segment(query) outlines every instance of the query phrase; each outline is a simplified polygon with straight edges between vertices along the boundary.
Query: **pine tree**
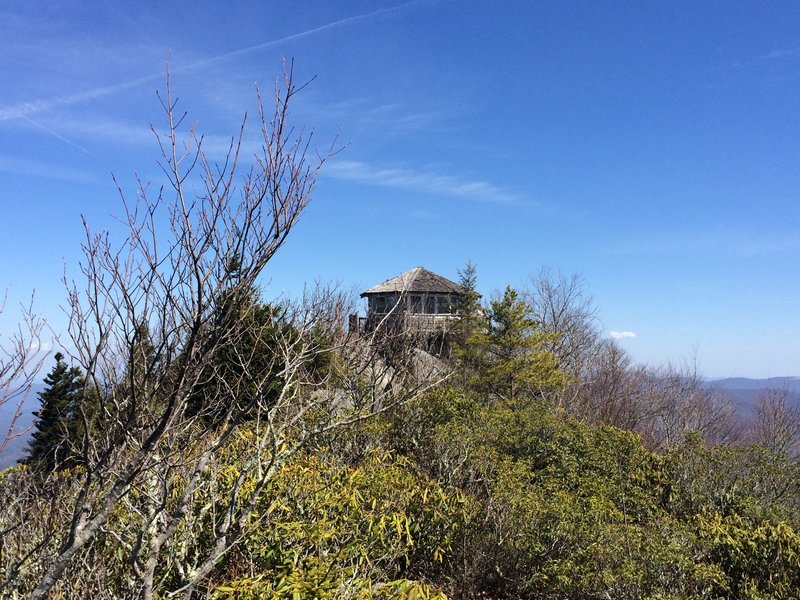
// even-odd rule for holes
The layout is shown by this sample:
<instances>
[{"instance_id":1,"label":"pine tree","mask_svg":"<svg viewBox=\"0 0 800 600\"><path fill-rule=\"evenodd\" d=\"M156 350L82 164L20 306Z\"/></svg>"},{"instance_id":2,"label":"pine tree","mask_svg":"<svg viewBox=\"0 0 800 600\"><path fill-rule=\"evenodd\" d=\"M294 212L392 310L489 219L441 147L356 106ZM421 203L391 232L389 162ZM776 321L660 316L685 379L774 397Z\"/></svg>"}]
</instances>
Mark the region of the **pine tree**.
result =
<instances>
[{"instance_id":1,"label":"pine tree","mask_svg":"<svg viewBox=\"0 0 800 600\"><path fill-rule=\"evenodd\" d=\"M40 410L33 413L35 417L35 430L29 443L28 453L23 462L38 470L49 472L68 464L72 454L70 447L73 442L72 436L77 430L77 407L83 396L85 385L85 379L81 370L76 367L69 367L64 360L64 355L58 352L55 356L56 364L45 379L46 389L38 394L41 405Z\"/></svg>"},{"instance_id":2,"label":"pine tree","mask_svg":"<svg viewBox=\"0 0 800 600\"><path fill-rule=\"evenodd\" d=\"M457 360L462 381L462 386L467 387L470 380L474 378L483 365L483 350L478 342L488 326L488 322L484 314L480 301L481 297L477 290L477 271L475 265L470 261L463 270L459 270L459 283L462 289L462 295L458 307L459 318L453 329L453 357Z\"/></svg>"},{"instance_id":3,"label":"pine tree","mask_svg":"<svg viewBox=\"0 0 800 600\"><path fill-rule=\"evenodd\" d=\"M470 261L463 270L459 270L459 283L462 289L462 296L458 308L460 318L455 330L456 335L461 343L465 344L470 336L485 325L485 320L480 302L481 295L477 292L477 271L475 265Z\"/></svg>"},{"instance_id":4,"label":"pine tree","mask_svg":"<svg viewBox=\"0 0 800 600\"><path fill-rule=\"evenodd\" d=\"M528 396L540 390L562 385L564 378L552 353L546 350L546 344L553 341L553 336L542 331L539 323L530 317L530 308L511 287L507 287L502 296L491 302L485 310L480 305L479 296L475 290L475 269L470 263L461 274L461 284L465 291L465 296L460 313L461 318L456 328L454 351L462 377L462 385L489 401L494 397L512 401L523 395Z\"/></svg>"},{"instance_id":5,"label":"pine tree","mask_svg":"<svg viewBox=\"0 0 800 600\"><path fill-rule=\"evenodd\" d=\"M289 325L282 323L281 308L261 302L259 289L254 286L241 290L235 295L227 291L222 293L214 311L212 330L216 348L208 357L201 382L196 386L188 403L188 414L201 416L207 424L219 425L232 407L230 416L237 419L248 419L254 407L269 402L284 385L284 381L277 373L280 369L278 350L274 345L276 339L289 339L292 335Z\"/></svg>"},{"instance_id":6,"label":"pine tree","mask_svg":"<svg viewBox=\"0 0 800 600\"><path fill-rule=\"evenodd\" d=\"M482 340L488 351L488 362L483 374L485 381L494 392L501 397L512 400L522 392L557 386L563 383L563 375L558 369L557 362L553 354L545 349L545 344L552 340L552 335L542 332L538 322L530 317L530 308L519 296L516 291L508 285L501 298L490 303L490 326Z\"/></svg>"}]
</instances>

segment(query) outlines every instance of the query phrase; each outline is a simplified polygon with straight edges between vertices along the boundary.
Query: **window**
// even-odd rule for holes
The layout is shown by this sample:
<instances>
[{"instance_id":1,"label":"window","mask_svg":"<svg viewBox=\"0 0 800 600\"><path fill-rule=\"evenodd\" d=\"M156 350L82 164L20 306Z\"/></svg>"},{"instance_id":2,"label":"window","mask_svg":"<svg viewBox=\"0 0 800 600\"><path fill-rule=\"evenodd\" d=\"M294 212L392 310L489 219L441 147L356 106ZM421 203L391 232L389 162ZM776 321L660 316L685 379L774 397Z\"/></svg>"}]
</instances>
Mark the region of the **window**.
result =
<instances>
[{"instance_id":1,"label":"window","mask_svg":"<svg viewBox=\"0 0 800 600\"><path fill-rule=\"evenodd\" d=\"M410 313L420 313L421 311L422 297L419 295L412 295L410 298Z\"/></svg>"},{"instance_id":2,"label":"window","mask_svg":"<svg viewBox=\"0 0 800 600\"><path fill-rule=\"evenodd\" d=\"M450 296L445 295L437 296L437 314L447 314L453 312L453 302Z\"/></svg>"},{"instance_id":3,"label":"window","mask_svg":"<svg viewBox=\"0 0 800 600\"><path fill-rule=\"evenodd\" d=\"M427 314L436 314L437 310L437 300L436 296L430 295L425 297L425 308L424 312Z\"/></svg>"}]
</instances>

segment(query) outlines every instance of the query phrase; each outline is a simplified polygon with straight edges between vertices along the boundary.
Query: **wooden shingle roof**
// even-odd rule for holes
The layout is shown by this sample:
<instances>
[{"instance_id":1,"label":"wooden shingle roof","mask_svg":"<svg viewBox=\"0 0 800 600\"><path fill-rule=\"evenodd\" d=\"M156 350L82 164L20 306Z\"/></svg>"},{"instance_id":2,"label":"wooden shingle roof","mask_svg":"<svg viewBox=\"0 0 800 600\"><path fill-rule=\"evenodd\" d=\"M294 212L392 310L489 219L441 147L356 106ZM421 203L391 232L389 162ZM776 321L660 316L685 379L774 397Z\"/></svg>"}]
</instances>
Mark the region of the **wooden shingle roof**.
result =
<instances>
[{"instance_id":1,"label":"wooden shingle roof","mask_svg":"<svg viewBox=\"0 0 800 600\"><path fill-rule=\"evenodd\" d=\"M361 298L376 294L393 293L427 293L450 294L463 294L464 290L460 285L422 267L417 267L390 279L361 293Z\"/></svg>"}]
</instances>

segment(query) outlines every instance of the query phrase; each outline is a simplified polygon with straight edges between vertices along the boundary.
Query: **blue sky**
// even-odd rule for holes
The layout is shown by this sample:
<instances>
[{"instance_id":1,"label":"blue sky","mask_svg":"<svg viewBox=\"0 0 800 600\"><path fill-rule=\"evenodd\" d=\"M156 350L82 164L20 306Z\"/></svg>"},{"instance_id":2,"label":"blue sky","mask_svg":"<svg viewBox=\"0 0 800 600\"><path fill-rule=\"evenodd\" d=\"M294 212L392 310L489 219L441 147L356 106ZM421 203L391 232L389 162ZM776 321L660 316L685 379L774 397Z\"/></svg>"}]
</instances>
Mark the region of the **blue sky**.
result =
<instances>
[{"instance_id":1,"label":"blue sky","mask_svg":"<svg viewBox=\"0 0 800 600\"><path fill-rule=\"evenodd\" d=\"M680 363L695 353L702 372L711 377L800 375L800 227L800 4L793 2L547 2L446 0L302 2L122 2L5 0L0 5L0 209L0 288L8 288L10 307L0 319L0 332L7 334L18 303L36 289L36 304L58 330L63 328L61 275L77 274L83 215L97 228L107 227L120 208L111 173L132 193L134 172L158 184L157 149L148 126L162 122L154 91L163 87L165 62L170 59L175 93L213 149L236 132L243 113L254 109L254 81L269 91L285 59L295 58L298 80L316 78L293 105L295 123L314 125L320 148L338 134L343 150L327 164L308 213L268 270L267 295L296 294L313 279L338 280L347 288L363 289L419 264L453 279L469 258L477 264L481 288L486 294L507 284L521 285L543 266L584 277L606 332L633 332L619 341L637 361L651 364Z\"/></svg>"}]
</instances>

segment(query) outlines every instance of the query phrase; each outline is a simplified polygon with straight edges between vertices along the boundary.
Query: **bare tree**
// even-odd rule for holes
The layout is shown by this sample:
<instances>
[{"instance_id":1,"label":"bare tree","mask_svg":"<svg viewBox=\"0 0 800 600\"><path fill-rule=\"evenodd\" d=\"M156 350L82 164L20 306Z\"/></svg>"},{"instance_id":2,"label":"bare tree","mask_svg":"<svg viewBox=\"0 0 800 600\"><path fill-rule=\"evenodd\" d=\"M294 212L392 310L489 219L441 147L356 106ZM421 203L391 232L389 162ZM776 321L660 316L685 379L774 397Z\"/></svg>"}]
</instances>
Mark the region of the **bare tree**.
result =
<instances>
[{"instance_id":1,"label":"bare tree","mask_svg":"<svg viewBox=\"0 0 800 600\"><path fill-rule=\"evenodd\" d=\"M591 358L596 354L600 340L597 315L597 311L591 298L586 291L584 279L578 274L567 277L559 273L553 273L551 269L543 267L537 275L531 276L529 285L523 292L523 298L531 310L530 316L539 323L545 333L557 334L549 349L558 357L561 367L577 377L589 366Z\"/></svg>"},{"instance_id":2,"label":"bare tree","mask_svg":"<svg viewBox=\"0 0 800 600\"><path fill-rule=\"evenodd\" d=\"M736 418L735 409L731 401L717 390L704 385L694 360L681 368L670 365L658 368L639 369L636 377L637 403L640 407L640 422L633 428L641 433L647 445L655 449L667 449L683 441L689 432L699 433L708 444L730 444L737 440L741 432Z\"/></svg>"},{"instance_id":3,"label":"bare tree","mask_svg":"<svg viewBox=\"0 0 800 600\"><path fill-rule=\"evenodd\" d=\"M0 407L10 416L4 431L0 431L0 454L4 451L12 440L22 435L26 432L18 430L17 425L23 413L26 398L46 356L43 347L44 320L32 311L32 298L30 304L21 307L22 317L20 324L4 341L0 335ZM4 313L7 297L5 293L0 301L0 314Z\"/></svg>"},{"instance_id":4,"label":"bare tree","mask_svg":"<svg viewBox=\"0 0 800 600\"><path fill-rule=\"evenodd\" d=\"M447 376L441 370L420 365L390 365L379 359L379 349L386 341L351 335L342 330L348 303L332 289L316 288L300 301L278 303L264 313L253 300L257 278L282 245L309 202L320 169L328 156L311 153L311 134L292 129L288 121L290 101L304 87L294 84L291 67L275 92L273 110L268 115L258 97L261 148L244 174L241 156L244 124L221 164L213 164L204 152L202 137L190 130L188 142L180 142L181 121L168 83L162 105L169 125L165 135L156 132L168 185L152 196L144 183L131 203L121 191L127 239L115 246L109 234L87 231L82 269L86 287L69 282L70 334L94 399L79 410L84 433L74 449L83 467L69 479L70 494L62 494L49 515L55 526L38 530L38 540L22 540L21 522L6 523L6 545L23 543L28 550L6 568L5 586L44 599L55 587L70 588L61 578L86 559L97 536L115 546L129 568L129 589L148 599L163 593L188 597L241 538L265 488L280 466L316 437L407 401ZM211 539L200 551L181 542L196 534L202 520ZM157 576L166 570L173 574L169 584ZM211 498L211 504L198 507L199 498ZM37 581L30 590L23 581Z\"/></svg>"},{"instance_id":5,"label":"bare tree","mask_svg":"<svg viewBox=\"0 0 800 600\"><path fill-rule=\"evenodd\" d=\"M682 440L688 431L698 432L710 443L727 443L735 440L739 434L732 404L716 391L705 387L694 363L687 364L685 368L636 366L626 352L615 341L602 338L594 305L580 276L565 277L544 267L537 275L531 277L530 285L525 291L526 302L531 308L531 315L546 333L554 334L548 348L557 357L560 367L570 378L568 384L560 389L555 402L569 414L589 422L610 424L639 433L651 448L666 448Z\"/></svg>"},{"instance_id":6,"label":"bare tree","mask_svg":"<svg viewBox=\"0 0 800 600\"><path fill-rule=\"evenodd\" d=\"M561 370L568 376L568 384L560 388L556 401L559 406L574 414L579 414L584 411L578 405L604 350L599 331L597 312L592 300L585 288L585 282L579 274L567 277L544 266L537 274L530 277L529 285L522 292L523 299L530 308L530 317L537 322L544 333L551 334L545 348L555 356Z\"/></svg>"},{"instance_id":7,"label":"bare tree","mask_svg":"<svg viewBox=\"0 0 800 600\"><path fill-rule=\"evenodd\" d=\"M759 394L756 403L755 412L748 427L748 442L766 447L773 453L791 456L800 456L800 403L792 404L789 390L785 388L765 390Z\"/></svg>"},{"instance_id":8,"label":"bare tree","mask_svg":"<svg viewBox=\"0 0 800 600\"><path fill-rule=\"evenodd\" d=\"M669 365L659 367L637 366L623 349L611 339L599 343L599 349L589 364L580 386L569 406L570 413L588 422L609 424L639 433L647 446L653 449L667 449L683 441L689 432L699 433L706 442L712 444L734 443L742 433L731 400L718 391L705 385L693 361L680 368Z\"/></svg>"},{"instance_id":9,"label":"bare tree","mask_svg":"<svg viewBox=\"0 0 800 600\"><path fill-rule=\"evenodd\" d=\"M598 345L598 351L586 368L582 379L578 381L574 397L568 406L571 413L581 419L593 423L608 423L622 428L633 429L640 420L634 399L635 391L633 372L635 371L631 357L614 340L605 340Z\"/></svg>"}]
</instances>

